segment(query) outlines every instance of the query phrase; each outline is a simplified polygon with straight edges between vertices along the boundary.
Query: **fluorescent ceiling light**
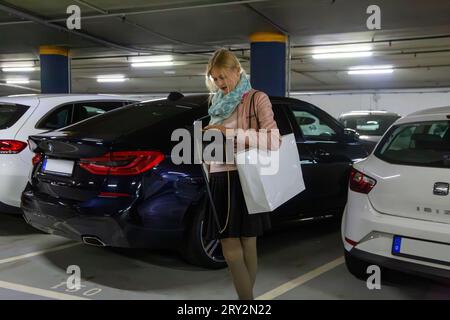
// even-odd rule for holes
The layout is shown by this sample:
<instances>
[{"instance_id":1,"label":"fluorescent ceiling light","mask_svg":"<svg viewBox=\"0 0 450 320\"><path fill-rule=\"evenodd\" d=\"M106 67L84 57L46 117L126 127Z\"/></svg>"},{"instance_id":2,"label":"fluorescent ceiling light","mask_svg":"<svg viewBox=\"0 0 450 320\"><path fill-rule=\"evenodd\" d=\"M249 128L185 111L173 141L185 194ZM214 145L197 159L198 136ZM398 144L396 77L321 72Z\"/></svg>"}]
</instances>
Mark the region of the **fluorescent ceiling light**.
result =
<instances>
[{"instance_id":1,"label":"fluorescent ceiling light","mask_svg":"<svg viewBox=\"0 0 450 320\"><path fill-rule=\"evenodd\" d=\"M373 55L373 52L367 51L362 51L360 52L342 52L334 53L314 54L313 57L315 59L333 59L348 58L365 57L369 57Z\"/></svg>"},{"instance_id":2,"label":"fluorescent ceiling light","mask_svg":"<svg viewBox=\"0 0 450 320\"><path fill-rule=\"evenodd\" d=\"M359 46L348 46L332 47L315 49L313 53L313 59L332 59L345 58L364 57L368 57L373 55L372 46L368 45L363 45Z\"/></svg>"},{"instance_id":3,"label":"fluorescent ceiling light","mask_svg":"<svg viewBox=\"0 0 450 320\"><path fill-rule=\"evenodd\" d=\"M105 75L103 76L98 76L97 78L97 82L123 82L130 79L127 78L126 79L124 75Z\"/></svg>"},{"instance_id":4,"label":"fluorescent ceiling light","mask_svg":"<svg viewBox=\"0 0 450 320\"><path fill-rule=\"evenodd\" d=\"M394 70L392 69L374 69L372 70L354 70L348 71L348 74L351 75L361 75L378 74L388 74L393 73Z\"/></svg>"},{"instance_id":5,"label":"fluorescent ceiling light","mask_svg":"<svg viewBox=\"0 0 450 320\"><path fill-rule=\"evenodd\" d=\"M155 67L172 66L174 62L170 61L166 61L164 62L144 62L132 63L131 66L136 68L143 67Z\"/></svg>"},{"instance_id":6,"label":"fluorescent ceiling light","mask_svg":"<svg viewBox=\"0 0 450 320\"><path fill-rule=\"evenodd\" d=\"M154 56L143 56L131 57L130 59L132 63L147 62L166 62L171 61L173 60L173 56L169 55L156 55Z\"/></svg>"},{"instance_id":7,"label":"fluorescent ceiling light","mask_svg":"<svg viewBox=\"0 0 450 320\"><path fill-rule=\"evenodd\" d=\"M363 65L359 66L354 66L349 68L349 70L364 70L381 69L393 69L393 65Z\"/></svg>"},{"instance_id":8,"label":"fluorescent ceiling light","mask_svg":"<svg viewBox=\"0 0 450 320\"><path fill-rule=\"evenodd\" d=\"M30 80L28 79L6 79L6 83L9 84L29 84L30 82Z\"/></svg>"},{"instance_id":9,"label":"fluorescent ceiling light","mask_svg":"<svg viewBox=\"0 0 450 320\"><path fill-rule=\"evenodd\" d=\"M123 82L129 79L127 78L103 78L101 79L97 79L97 82L101 83L116 82Z\"/></svg>"},{"instance_id":10,"label":"fluorescent ceiling light","mask_svg":"<svg viewBox=\"0 0 450 320\"><path fill-rule=\"evenodd\" d=\"M353 52L371 51L373 46L367 45L356 46L352 45L354 46L343 46L337 47L319 48L314 50L313 53L316 54L336 53Z\"/></svg>"},{"instance_id":11,"label":"fluorescent ceiling light","mask_svg":"<svg viewBox=\"0 0 450 320\"><path fill-rule=\"evenodd\" d=\"M357 66L349 68L348 74L351 75L358 75L377 74L389 74L394 72L393 66L391 65L379 65L377 66Z\"/></svg>"},{"instance_id":12,"label":"fluorescent ceiling light","mask_svg":"<svg viewBox=\"0 0 450 320\"><path fill-rule=\"evenodd\" d=\"M2 70L4 72L30 72L35 71L35 68L33 67L3 67Z\"/></svg>"}]
</instances>

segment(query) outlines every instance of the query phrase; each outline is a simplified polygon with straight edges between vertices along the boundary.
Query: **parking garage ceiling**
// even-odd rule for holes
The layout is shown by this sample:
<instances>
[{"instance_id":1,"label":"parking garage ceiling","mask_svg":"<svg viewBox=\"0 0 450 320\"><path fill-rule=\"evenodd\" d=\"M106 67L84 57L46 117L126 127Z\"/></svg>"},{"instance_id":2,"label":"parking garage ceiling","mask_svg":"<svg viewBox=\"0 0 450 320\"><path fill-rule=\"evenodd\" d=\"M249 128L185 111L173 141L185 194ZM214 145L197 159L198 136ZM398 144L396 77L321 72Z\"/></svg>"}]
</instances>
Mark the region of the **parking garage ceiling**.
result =
<instances>
[{"instance_id":1,"label":"parking garage ceiling","mask_svg":"<svg viewBox=\"0 0 450 320\"><path fill-rule=\"evenodd\" d=\"M450 0L377 0L261 0L245 1L129 0L125 1L113 0L10 0L0 2L0 63L29 62L39 66L39 45L67 46L71 49L72 65L72 92L137 93L162 93L175 90L190 92L204 92L204 69L209 56L217 48L224 47L237 51L245 69L249 71L250 46L249 34L261 31L285 32L289 35L291 48L291 91L450 87ZM345 44L371 45L374 53L372 57L337 60L313 60L312 55L315 49ZM130 62L135 55L173 55L174 65L170 67L132 69ZM380 77L356 77L347 74L348 68L357 65L393 65L396 72ZM4 82L9 74L0 73L0 94L32 93L39 89L39 70L28 75L31 83L20 87L5 86ZM74 4L81 8L81 30L72 33L65 29L67 7ZM377 4L381 9L381 30L371 31L366 28L367 6ZM96 76L105 74L124 74L129 80L123 83L96 83Z\"/></svg>"}]
</instances>

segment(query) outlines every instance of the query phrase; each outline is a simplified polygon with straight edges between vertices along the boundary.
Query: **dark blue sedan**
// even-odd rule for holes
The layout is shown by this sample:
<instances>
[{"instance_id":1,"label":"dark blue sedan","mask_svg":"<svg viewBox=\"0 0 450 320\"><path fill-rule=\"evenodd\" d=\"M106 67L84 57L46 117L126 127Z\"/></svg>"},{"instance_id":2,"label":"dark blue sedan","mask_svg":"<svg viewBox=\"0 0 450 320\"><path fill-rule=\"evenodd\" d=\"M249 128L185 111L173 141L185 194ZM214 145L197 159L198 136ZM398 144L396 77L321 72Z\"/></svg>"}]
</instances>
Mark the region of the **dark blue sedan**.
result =
<instances>
[{"instance_id":1,"label":"dark blue sedan","mask_svg":"<svg viewBox=\"0 0 450 320\"><path fill-rule=\"evenodd\" d=\"M166 99L133 104L55 131L30 137L30 146L36 154L32 161L34 165L30 180L22 196L22 207L26 221L37 229L93 245L119 247L148 248L169 248L179 250L190 263L211 268L224 267L219 241L205 242L203 236L203 224L207 199L200 165L190 164L175 165L171 159L171 150L179 142L171 141L171 134L177 127L191 130L194 121L207 115L208 95L187 96L173 95ZM352 162L368 156L355 134L348 131L335 119L320 109L310 104L296 99L272 97L273 111L281 134L294 133L297 140L306 190L273 212L273 223L329 215L340 215L346 202L348 174Z\"/></svg>"}]
</instances>

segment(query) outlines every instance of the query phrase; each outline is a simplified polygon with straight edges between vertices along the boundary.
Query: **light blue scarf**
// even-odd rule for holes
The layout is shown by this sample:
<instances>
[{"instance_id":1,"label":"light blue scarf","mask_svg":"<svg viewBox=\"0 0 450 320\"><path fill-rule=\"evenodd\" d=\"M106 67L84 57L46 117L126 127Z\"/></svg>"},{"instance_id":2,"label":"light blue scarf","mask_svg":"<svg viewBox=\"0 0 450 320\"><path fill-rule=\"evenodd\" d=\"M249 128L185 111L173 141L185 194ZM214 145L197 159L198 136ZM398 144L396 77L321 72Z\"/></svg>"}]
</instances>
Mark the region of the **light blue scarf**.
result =
<instances>
[{"instance_id":1,"label":"light blue scarf","mask_svg":"<svg viewBox=\"0 0 450 320\"><path fill-rule=\"evenodd\" d=\"M211 116L210 125L219 124L230 116L241 101L243 95L252 89L251 85L249 81L246 76L242 73L240 77L240 81L232 91L225 95L223 93L221 90L214 94L212 100L212 104L208 111L209 115Z\"/></svg>"}]
</instances>

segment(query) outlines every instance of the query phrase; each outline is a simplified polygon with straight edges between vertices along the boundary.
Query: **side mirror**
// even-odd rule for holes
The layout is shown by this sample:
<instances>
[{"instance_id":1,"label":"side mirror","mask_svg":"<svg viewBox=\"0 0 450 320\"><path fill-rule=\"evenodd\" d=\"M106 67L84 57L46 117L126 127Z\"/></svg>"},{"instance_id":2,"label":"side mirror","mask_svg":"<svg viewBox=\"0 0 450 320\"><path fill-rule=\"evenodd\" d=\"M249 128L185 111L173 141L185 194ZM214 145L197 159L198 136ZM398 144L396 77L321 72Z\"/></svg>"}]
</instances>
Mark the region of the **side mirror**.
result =
<instances>
[{"instance_id":1,"label":"side mirror","mask_svg":"<svg viewBox=\"0 0 450 320\"><path fill-rule=\"evenodd\" d=\"M344 129L344 133L345 141L348 142L354 142L359 141L359 133L355 130L350 128L346 128Z\"/></svg>"}]
</instances>

